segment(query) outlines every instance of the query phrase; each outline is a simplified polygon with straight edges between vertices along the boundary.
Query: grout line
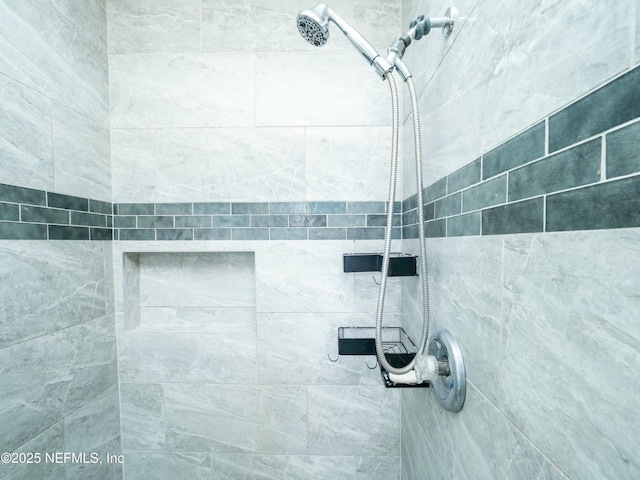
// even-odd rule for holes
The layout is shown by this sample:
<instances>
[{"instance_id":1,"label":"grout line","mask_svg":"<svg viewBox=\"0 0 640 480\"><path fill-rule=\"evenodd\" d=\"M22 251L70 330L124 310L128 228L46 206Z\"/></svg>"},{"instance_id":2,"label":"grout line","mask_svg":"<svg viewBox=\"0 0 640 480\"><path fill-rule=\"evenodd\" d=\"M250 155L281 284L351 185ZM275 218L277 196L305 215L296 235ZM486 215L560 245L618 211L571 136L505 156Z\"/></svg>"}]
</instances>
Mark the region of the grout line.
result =
<instances>
[{"instance_id":1,"label":"grout line","mask_svg":"<svg viewBox=\"0 0 640 480\"><path fill-rule=\"evenodd\" d=\"M549 155L549 117L548 117L544 119L545 125L545 130L544 149L544 155L547 156Z\"/></svg>"},{"instance_id":2,"label":"grout line","mask_svg":"<svg viewBox=\"0 0 640 480\"><path fill-rule=\"evenodd\" d=\"M607 136L603 134L602 136L601 147L601 152L600 175L600 180L601 182L605 182L607 178L606 177L606 150L607 152L606 144L606 140Z\"/></svg>"},{"instance_id":3,"label":"grout line","mask_svg":"<svg viewBox=\"0 0 640 480\"><path fill-rule=\"evenodd\" d=\"M485 402L491 406L505 421L509 425L515 430L530 444L532 448L557 469L563 477L569 480L569 478L559 466L548 456L532 441L525 432L508 417L501 409L482 393L483 392L468 379L467 380L468 385L479 395L483 398Z\"/></svg>"}]
</instances>

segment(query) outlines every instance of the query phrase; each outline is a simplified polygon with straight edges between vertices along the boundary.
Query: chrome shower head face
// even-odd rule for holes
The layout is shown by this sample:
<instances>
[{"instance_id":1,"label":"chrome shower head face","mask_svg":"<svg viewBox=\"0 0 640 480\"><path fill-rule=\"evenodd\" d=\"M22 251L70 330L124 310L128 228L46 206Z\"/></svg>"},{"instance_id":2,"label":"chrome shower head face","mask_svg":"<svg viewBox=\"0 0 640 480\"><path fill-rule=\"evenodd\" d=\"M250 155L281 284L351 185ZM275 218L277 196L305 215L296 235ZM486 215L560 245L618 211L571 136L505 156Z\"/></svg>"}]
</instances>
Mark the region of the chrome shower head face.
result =
<instances>
[{"instance_id":1,"label":"chrome shower head face","mask_svg":"<svg viewBox=\"0 0 640 480\"><path fill-rule=\"evenodd\" d=\"M329 22L334 23L342 32L357 50L359 51L369 64L373 66L381 77L385 78L386 73L394 67L383 59L372 45L359 33L351 26L334 12L325 3L320 3L310 10L304 10L299 13L297 19L297 25L301 35L306 41L315 46L322 46L327 43L329 36Z\"/></svg>"},{"instance_id":2,"label":"chrome shower head face","mask_svg":"<svg viewBox=\"0 0 640 480\"><path fill-rule=\"evenodd\" d=\"M297 26L300 33L307 42L318 47L325 45L329 38L329 26L328 28L329 17L327 13L327 7L323 4L319 4L311 10L304 10L299 13L297 19Z\"/></svg>"}]
</instances>

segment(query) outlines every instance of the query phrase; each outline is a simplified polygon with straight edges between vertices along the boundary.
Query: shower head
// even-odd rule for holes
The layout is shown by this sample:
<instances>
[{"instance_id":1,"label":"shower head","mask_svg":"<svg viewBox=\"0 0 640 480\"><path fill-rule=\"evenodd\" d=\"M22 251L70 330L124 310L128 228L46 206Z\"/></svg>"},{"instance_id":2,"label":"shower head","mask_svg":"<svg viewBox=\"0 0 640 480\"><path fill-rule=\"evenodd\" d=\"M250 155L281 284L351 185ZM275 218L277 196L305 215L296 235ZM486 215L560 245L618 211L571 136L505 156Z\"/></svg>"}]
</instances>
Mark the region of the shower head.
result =
<instances>
[{"instance_id":1,"label":"shower head","mask_svg":"<svg viewBox=\"0 0 640 480\"><path fill-rule=\"evenodd\" d=\"M297 19L297 26L300 33L305 40L311 44L318 47L326 44L329 38L329 34L328 21L329 21L328 8L325 4L319 4L311 10L304 10L299 13Z\"/></svg>"},{"instance_id":2,"label":"shower head","mask_svg":"<svg viewBox=\"0 0 640 480\"><path fill-rule=\"evenodd\" d=\"M309 10L304 10L299 13L297 19L297 26L300 33L306 41L315 46L322 46L327 43L329 36L329 21L333 22L351 42L354 46L376 70L383 79L387 72L393 68L391 64L385 60L367 40L350 25L329 8L326 4L321 3Z\"/></svg>"}]
</instances>

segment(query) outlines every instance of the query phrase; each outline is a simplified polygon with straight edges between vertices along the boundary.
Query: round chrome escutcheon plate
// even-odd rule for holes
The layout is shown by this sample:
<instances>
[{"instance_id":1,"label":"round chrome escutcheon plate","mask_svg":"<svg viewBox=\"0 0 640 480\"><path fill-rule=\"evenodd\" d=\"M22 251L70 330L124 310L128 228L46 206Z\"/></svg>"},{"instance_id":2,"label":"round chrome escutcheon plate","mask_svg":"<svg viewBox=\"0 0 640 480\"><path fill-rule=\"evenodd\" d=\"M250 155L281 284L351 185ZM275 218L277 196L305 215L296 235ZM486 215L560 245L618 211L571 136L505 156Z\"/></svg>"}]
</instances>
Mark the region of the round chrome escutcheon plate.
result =
<instances>
[{"instance_id":1,"label":"round chrome escutcheon plate","mask_svg":"<svg viewBox=\"0 0 640 480\"><path fill-rule=\"evenodd\" d=\"M428 346L428 354L433 355L440 361L448 361L450 372L449 376L440 376L432 384L437 399L441 406L447 410L453 412L457 412L461 410L464 404L466 393L466 375L463 357L457 342L451 333L447 330L438 330L434 335Z\"/></svg>"}]
</instances>

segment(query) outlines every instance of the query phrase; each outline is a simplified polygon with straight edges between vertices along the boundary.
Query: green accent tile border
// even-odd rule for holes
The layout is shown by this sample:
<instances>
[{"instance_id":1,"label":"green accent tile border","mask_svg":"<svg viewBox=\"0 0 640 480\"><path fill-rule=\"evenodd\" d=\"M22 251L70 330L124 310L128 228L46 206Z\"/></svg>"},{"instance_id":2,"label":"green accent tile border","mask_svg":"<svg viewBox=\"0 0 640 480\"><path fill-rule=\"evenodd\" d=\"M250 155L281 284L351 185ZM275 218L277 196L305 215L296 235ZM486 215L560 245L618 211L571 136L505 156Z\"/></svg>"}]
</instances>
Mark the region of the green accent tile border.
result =
<instances>
[{"instance_id":1,"label":"green accent tile border","mask_svg":"<svg viewBox=\"0 0 640 480\"><path fill-rule=\"evenodd\" d=\"M418 205L416 194L395 203L393 238L418 238L418 208L423 208L428 238L640 227L640 67L636 67L560 110L536 122L526 129L426 187L423 191L426 205ZM130 241L265 240L383 240L388 206L386 201L193 202L161 203L114 203L0 183L0 239Z\"/></svg>"},{"instance_id":2,"label":"green accent tile border","mask_svg":"<svg viewBox=\"0 0 640 480\"><path fill-rule=\"evenodd\" d=\"M425 188L425 220L428 237L518 234L522 233L640 227L640 139L640 67L636 67L580 99L543 119L446 176L435 181ZM403 238L418 238L417 193L402 201ZM460 194L462 199L462 210L457 206Z\"/></svg>"}]
</instances>

